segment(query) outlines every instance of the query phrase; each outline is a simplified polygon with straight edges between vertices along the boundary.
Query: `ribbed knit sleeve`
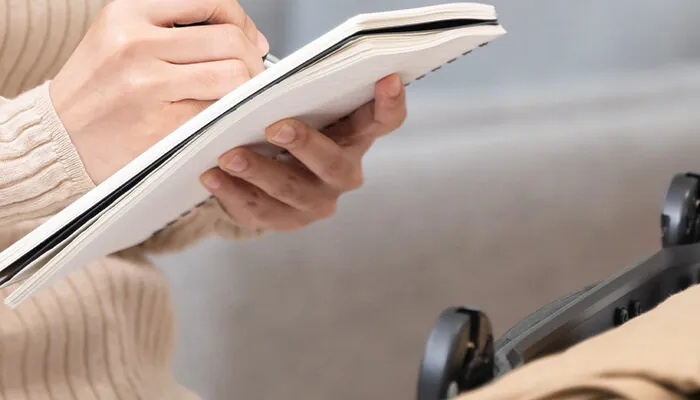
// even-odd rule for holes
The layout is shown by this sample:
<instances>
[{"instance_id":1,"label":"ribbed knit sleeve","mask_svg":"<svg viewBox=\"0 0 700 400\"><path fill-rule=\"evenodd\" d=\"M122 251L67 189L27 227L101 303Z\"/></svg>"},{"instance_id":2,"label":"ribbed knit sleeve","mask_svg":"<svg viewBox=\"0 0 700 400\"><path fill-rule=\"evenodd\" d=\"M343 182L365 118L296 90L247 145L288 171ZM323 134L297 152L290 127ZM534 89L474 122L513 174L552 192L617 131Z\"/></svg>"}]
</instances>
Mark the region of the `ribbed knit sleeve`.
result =
<instances>
[{"instance_id":1,"label":"ribbed knit sleeve","mask_svg":"<svg viewBox=\"0 0 700 400\"><path fill-rule=\"evenodd\" d=\"M94 186L86 171L78 154L55 111L51 103L47 82L20 95L12 100L0 98L0 167L2 171L0 175L0 227L4 229L11 228L14 224L36 220L54 214L88 191Z\"/></svg>"}]
</instances>

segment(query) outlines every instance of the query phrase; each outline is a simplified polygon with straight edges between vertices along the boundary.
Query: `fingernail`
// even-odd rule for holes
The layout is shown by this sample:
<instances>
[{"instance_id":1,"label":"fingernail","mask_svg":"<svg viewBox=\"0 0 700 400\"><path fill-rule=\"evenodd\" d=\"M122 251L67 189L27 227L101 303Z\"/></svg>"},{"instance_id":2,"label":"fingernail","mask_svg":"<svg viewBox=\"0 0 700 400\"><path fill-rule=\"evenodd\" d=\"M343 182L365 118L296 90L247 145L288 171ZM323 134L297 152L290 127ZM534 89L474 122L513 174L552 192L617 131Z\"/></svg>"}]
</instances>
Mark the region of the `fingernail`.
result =
<instances>
[{"instance_id":1,"label":"fingernail","mask_svg":"<svg viewBox=\"0 0 700 400\"><path fill-rule=\"evenodd\" d=\"M403 86L401 79L398 75L396 75L391 78L391 80L390 84L387 90L387 93L390 97L395 98L400 96L402 92Z\"/></svg>"},{"instance_id":2,"label":"fingernail","mask_svg":"<svg viewBox=\"0 0 700 400\"><path fill-rule=\"evenodd\" d=\"M221 183L219 179L213 174L208 174L203 180L204 185L211 189L217 189L221 187Z\"/></svg>"},{"instance_id":3,"label":"fingernail","mask_svg":"<svg viewBox=\"0 0 700 400\"><path fill-rule=\"evenodd\" d=\"M240 155L236 154L227 161L226 166L227 169L233 172L243 172L247 168L248 164L246 159Z\"/></svg>"},{"instance_id":4,"label":"fingernail","mask_svg":"<svg viewBox=\"0 0 700 400\"><path fill-rule=\"evenodd\" d=\"M275 134L272 138L272 141L282 144L288 144L294 141L296 137L296 133L294 129L288 124L283 124L280 128Z\"/></svg>"},{"instance_id":5,"label":"fingernail","mask_svg":"<svg viewBox=\"0 0 700 400\"><path fill-rule=\"evenodd\" d=\"M270 48L269 42L262 32L258 31L257 40L257 45L262 52L264 53L262 54L266 54L269 52Z\"/></svg>"}]
</instances>

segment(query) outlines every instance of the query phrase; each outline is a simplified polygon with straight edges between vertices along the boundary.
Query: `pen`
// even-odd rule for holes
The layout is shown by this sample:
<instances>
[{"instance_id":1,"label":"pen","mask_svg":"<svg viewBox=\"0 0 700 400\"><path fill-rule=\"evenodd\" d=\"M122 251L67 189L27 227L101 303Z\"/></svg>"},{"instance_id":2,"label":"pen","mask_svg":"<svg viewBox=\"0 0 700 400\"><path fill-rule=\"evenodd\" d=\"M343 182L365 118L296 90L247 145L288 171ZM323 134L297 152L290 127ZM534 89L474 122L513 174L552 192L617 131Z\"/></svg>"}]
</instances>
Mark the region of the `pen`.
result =
<instances>
[{"instance_id":1,"label":"pen","mask_svg":"<svg viewBox=\"0 0 700 400\"><path fill-rule=\"evenodd\" d=\"M266 69L268 69L275 65L279 60L278 58L273 55L269 53L267 55L263 56L263 62ZM174 27L200 26L209 24L208 21L201 21L203 22L188 24L175 24Z\"/></svg>"},{"instance_id":2,"label":"pen","mask_svg":"<svg viewBox=\"0 0 700 400\"><path fill-rule=\"evenodd\" d=\"M267 55L263 57L264 66L269 69L270 68L280 61L279 60L279 59L273 55L269 53Z\"/></svg>"}]
</instances>

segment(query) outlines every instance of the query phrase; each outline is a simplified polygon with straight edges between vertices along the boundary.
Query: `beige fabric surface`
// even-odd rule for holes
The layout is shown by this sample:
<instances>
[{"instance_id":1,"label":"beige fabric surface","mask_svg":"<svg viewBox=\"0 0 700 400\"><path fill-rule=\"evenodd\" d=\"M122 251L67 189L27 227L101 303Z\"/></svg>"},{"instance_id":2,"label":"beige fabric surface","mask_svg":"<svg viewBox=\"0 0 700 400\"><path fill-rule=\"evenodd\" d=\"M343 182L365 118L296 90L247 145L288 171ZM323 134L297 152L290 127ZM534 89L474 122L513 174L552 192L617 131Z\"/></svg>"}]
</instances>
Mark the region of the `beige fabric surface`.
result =
<instances>
[{"instance_id":1,"label":"beige fabric surface","mask_svg":"<svg viewBox=\"0 0 700 400\"><path fill-rule=\"evenodd\" d=\"M499 400L592 399L685 399L700 391L700 342L696 339L700 328L700 313L696 312L700 301L700 286L695 286L687 290L672 296L653 310L633 319L619 327L578 344L561 353L534 361L506 375L492 384L461 397L460 400Z\"/></svg>"}]
</instances>

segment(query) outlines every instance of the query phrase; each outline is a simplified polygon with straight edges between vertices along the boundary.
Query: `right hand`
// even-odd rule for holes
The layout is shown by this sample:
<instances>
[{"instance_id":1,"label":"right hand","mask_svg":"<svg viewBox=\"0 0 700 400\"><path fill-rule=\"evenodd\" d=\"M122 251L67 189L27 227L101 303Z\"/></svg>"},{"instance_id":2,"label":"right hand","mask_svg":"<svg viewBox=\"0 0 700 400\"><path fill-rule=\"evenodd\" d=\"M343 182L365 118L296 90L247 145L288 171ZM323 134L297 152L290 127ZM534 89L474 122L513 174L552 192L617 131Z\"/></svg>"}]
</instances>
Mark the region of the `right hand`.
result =
<instances>
[{"instance_id":1,"label":"right hand","mask_svg":"<svg viewBox=\"0 0 700 400\"><path fill-rule=\"evenodd\" d=\"M269 44L236 0L115 0L104 8L66 64L50 84L50 95L57 113L82 159L88 173L95 183L99 184L161 139L208 106L265 69L262 57L269 51ZM210 24L173 28L177 25L187 25L206 21Z\"/></svg>"}]
</instances>

